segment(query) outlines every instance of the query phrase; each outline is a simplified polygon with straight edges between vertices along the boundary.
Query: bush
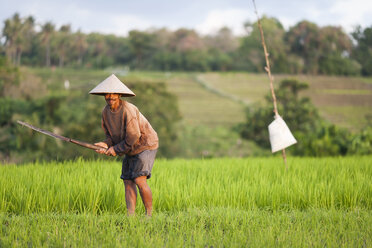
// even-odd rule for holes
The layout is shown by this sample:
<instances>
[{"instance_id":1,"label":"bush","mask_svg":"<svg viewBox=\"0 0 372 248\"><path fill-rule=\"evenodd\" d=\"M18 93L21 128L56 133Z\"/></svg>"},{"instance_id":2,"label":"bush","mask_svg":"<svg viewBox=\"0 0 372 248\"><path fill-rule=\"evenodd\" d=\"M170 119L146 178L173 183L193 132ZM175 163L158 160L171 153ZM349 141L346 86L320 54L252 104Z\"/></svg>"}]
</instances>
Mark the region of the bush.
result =
<instances>
[{"instance_id":1,"label":"bush","mask_svg":"<svg viewBox=\"0 0 372 248\"><path fill-rule=\"evenodd\" d=\"M331 156L346 155L348 151L348 145L350 137L350 133L345 129L341 129L333 125L322 122L318 124L315 130L306 132L301 132L297 131L293 133L298 141L297 144L289 148L288 150L295 155L304 156Z\"/></svg>"},{"instance_id":2,"label":"bush","mask_svg":"<svg viewBox=\"0 0 372 248\"><path fill-rule=\"evenodd\" d=\"M20 73L18 68L11 65L8 60L4 57L0 55L0 97L4 97L4 89L10 85L18 85L19 83Z\"/></svg>"},{"instance_id":3,"label":"bush","mask_svg":"<svg viewBox=\"0 0 372 248\"><path fill-rule=\"evenodd\" d=\"M299 92L307 88L307 84L299 82L296 80L288 79L280 82L280 85L276 92L278 104L279 113L282 113L284 119L297 140L299 142L288 149L291 154L302 156L334 156L341 155L370 154L372 151L372 128L368 127L360 133L353 136L348 130L340 128L323 120L319 115L317 110L308 98L304 97L299 98ZM246 123L241 124L237 127L242 137L254 141L260 146L267 149L270 148L269 135L267 127L273 121L273 117L271 95L267 95L265 104L247 108L246 113Z\"/></svg>"},{"instance_id":4,"label":"bush","mask_svg":"<svg viewBox=\"0 0 372 248\"><path fill-rule=\"evenodd\" d=\"M361 70L361 65L357 62L356 61L346 57L342 57L339 55L331 55L333 56L328 56L320 58L319 61L319 71L321 74L330 75L343 75L347 76L354 75L359 75Z\"/></svg>"},{"instance_id":5,"label":"bush","mask_svg":"<svg viewBox=\"0 0 372 248\"><path fill-rule=\"evenodd\" d=\"M350 140L348 154L353 155L368 155L372 154L372 126L368 126L362 130Z\"/></svg>"},{"instance_id":6,"label":"bush","mask_svg":"<svg viewBox=\"0 0 372 248\"><path fill-rule=\"evenodd\" d=\"M281 80L279 87L276 92L276 96L278 100L278 110L282 115L288 126L291 130L295 130L302 133L312 132L317 126L320 120L320 117L316 108L311 103L309 98L305 97L299 97L299 92L309 87L307 84L293 79L287 79L282 81ZM270 147L268 130L267 127L274 119L273 105L272 104L271 95L267 95L265 98L266 102L262 105L255 105L246 109L246 123L239 125L238 128L243 138L252 140L262 147L266 148Z\"/></svg>"}]
</instances>

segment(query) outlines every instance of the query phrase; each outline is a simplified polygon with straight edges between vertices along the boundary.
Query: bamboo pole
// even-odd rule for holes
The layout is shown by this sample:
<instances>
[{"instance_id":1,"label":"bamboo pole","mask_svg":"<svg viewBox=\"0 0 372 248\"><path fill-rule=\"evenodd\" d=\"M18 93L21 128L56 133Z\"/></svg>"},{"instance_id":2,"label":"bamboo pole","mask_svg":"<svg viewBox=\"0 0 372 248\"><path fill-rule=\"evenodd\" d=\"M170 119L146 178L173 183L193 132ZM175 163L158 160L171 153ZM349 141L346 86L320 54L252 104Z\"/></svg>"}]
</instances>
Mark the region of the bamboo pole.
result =
<instances>
[{"instance_id":1,"label":"bamboo pole","mask_svg":"<svg viewBox=\"0 0 372 248\"><path fill-rule=\"evenodd\" d=\"M254 6L254 10L257 17L257 23L260 31L261 41L264 51L265 59L266 63L265 70L267 72L270 82L271 95L272 95L274 109L273 112L275 113L275 117L276 116L280 115L278 113L276 97L273 84L274 78L271 73L270 63L269 58L269 54L266 46L262 27L260 19L257 10L255 0L252 0ZM285 149L282 149L282 155L286 170L288 170L287 164L286 157Z\"/></svg>"}]
</instances>

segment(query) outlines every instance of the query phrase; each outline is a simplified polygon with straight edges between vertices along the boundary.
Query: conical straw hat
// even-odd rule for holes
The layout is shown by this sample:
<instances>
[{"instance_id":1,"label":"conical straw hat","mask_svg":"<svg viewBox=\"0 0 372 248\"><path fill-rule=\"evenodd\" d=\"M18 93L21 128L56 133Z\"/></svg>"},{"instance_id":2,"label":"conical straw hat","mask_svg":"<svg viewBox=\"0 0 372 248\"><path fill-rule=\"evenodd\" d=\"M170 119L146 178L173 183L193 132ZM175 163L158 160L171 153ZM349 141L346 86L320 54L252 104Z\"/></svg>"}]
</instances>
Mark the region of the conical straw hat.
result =
<instances>
[{"instance_id":1,"label":"conical straw hat","mask_svg":"<svg viewBox=\"0 0 372 248\"><path fill-rule=\"evenodd\" d=\"M117 93L127 97L134 96L136 95L113 74L107 78L89 92L90 94L99 95L104 95L108 93Z\"/></svg>"}]
</instances>

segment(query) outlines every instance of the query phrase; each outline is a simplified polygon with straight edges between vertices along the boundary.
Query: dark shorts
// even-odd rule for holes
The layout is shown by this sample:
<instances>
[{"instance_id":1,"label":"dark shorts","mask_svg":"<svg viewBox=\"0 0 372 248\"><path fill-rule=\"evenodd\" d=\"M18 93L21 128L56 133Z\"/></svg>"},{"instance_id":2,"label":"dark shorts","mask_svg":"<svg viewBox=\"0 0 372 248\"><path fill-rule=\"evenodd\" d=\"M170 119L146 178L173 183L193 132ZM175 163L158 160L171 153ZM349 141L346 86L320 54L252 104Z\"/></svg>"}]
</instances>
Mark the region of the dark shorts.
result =
<instances>
[{"instance_id":1,"label":"dark shorts","mask_svg":"<svg viewBox=\"0 0 372 248\"><path fill-rule=\"evenodd\" d=\"M157 151L157 149L155 150L146 150L136 155L131 156L129 155L125 155L125 156L122 163L122 173L120 178L124 180L131 180L141 176L146 176L148 180L151 176L151 170L152 170Z\"/></svg>"}]
</instances>

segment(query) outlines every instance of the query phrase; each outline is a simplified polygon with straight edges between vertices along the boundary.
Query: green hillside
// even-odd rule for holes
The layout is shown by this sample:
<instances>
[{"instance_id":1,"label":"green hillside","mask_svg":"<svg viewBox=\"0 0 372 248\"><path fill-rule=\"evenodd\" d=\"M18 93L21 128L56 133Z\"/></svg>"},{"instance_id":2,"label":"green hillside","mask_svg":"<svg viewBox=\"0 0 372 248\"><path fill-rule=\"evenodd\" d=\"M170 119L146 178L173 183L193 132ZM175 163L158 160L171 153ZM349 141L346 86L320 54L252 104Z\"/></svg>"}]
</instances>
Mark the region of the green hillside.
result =
<instances>
[{"instance_id":1,"label":"green hillside","mask_svg":"<svg viewBox=\"0 0 372 248\"><path fill-rule=\"evenodd\" d=\"M0 160L11 162L33 161L37 159L71 159L80 156L93 158L92 152L87 150L81 151L66 145L62 145L48 137L37 135L19 128L15 123L20 119L48 130L54 130L62 135L91 142L95 142L103 139L103 133L100 127L100 114L105 102L103 97L92 96L87 93L110 74L114 73L137 93L137 97L126 99L136 104L157 130L162 143L159 156L168 158L173 157L194 158L207 157L242 157L256 155L270 155L267 133L258 134L258 130L267 131L267 127L271 121L271 102L264 116L252 118L246 122L246 106L256 107L257 103L264 102L264 96L269 94L269 81L266 74L236 73L201 73L138 71L130 71L118 68L103 70L89 70L30 68L22 67L20 82L8 83L4 89L1 108L2 134ZM320 129L316 137L311 137L319 143L312 145L298 135L307 151L327 151L321 154L354 154L357 150L361 154L368 154L370 147L369 137L365 127L371 122L372 110L372 78L312 76L302 75L296 76L278 75L274 77L276 87L284 79L291 77L308 83L311 87L302 93L307 95L318 108L323 118L337 125L341 130L338 136L334 134L335 127L325 131ZM287 112L289 120L300 124L293 131L299 131L302 126L310 125L312 118L304 114L290 118L289 114L297 109L295 105L292 110ZM253 127L252 120L261 120L261 126L249 137L242 134L242 127ZM323 134L333 132L330 136L339 138L338 149L334 148L333 142ZM286 119L286 112L280 114ZM303 115L306 123L300 121ZM332 153L325 148L332 147ZM309 133L315 132L313 126ZM261 137L259 143L255 137ZM304 151L295 154L303 155ZM355 134L348 131L342 127L347 128Z\"/></svg>"},{"instance_id":2,"label":"green hillside","mask_svg":"<svg viewBox=\"0 0 372 248\"><path fill-rule=\"evenodd\" d=\"M372 118L372 78L324 76L290 75L274 75L275 80L273 84L277 85L282 80L286 78L294 78L309 84L309 88L305 94L310 97L315 106L319 109L322 116L331 122L354 131L366 126L366 117L368 114ZM199 78L211 86L219 90L238 97L249 104L253 102L262 101L264 95L270 93L269 82L267 74L235 73L206 73L199 74Z\"/></svg>"},{"instance_id":3,"label":"green hillside","mask_svg":"<svg viewBox=\"0 0 372 248\"><path fill-rule=\"evenodd\" d=\"M63 82L68 79L72 89L76 88L89 90L106 77L113 72L125 80L139 80L149 82L157 82L162 81L166 82L170 91L178 96L179 105L185 124L193 126L203 125L211 127L222 126L231 126L244 120L244 105L262 101L264 95L270 92L267 74L237 73L230 72L226 73L180 73L158 72L128 72L117 70L71 70L67 69L51 71L47 69L29 69L32 73L41 77L43 82L47 84L50 89L63 90ZM275 75L275 86L284 78L294 78L309 83L309 88L305 94L310 97L312 101L319 109L322 116L331 122L354 131L358 130L367 124L366 116L372 116L372 78L328 76L288 75Z\"/></svg>"}]
</instances>

